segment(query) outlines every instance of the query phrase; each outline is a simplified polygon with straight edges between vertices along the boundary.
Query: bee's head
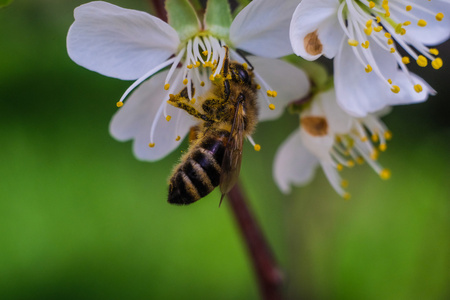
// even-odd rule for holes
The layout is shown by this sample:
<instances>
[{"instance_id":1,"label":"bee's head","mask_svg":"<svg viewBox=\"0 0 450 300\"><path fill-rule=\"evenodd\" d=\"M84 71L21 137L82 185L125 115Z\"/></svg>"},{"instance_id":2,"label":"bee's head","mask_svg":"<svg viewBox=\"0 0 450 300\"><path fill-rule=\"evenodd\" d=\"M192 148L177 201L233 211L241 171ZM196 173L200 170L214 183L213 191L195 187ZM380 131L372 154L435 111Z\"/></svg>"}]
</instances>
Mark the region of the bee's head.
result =
<instances>
[{"instance_id":1,"label":"bee's head","mask_svg":"<svg viewBox=\"0 0 450 300\"><path fill-rule=\"evenodd\" d=\"M231 63L229 67L229 73L230 71L232 81L234 81L241 84L246 84L250 85L251 83L251 71L249 70L244 66L240 64L236 63Z\"/></svg>"}]
</instances>

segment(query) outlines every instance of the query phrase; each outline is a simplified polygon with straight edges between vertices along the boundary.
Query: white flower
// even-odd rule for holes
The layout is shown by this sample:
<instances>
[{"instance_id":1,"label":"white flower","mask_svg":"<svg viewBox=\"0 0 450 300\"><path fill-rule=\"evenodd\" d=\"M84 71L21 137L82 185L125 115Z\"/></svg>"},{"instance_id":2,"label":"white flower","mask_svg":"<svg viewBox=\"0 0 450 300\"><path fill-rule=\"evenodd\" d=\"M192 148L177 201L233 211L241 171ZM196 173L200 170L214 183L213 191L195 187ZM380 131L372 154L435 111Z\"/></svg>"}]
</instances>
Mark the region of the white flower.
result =
<instances>
[{"instance_id":1,"label":"white flower","mask_svg":"<svg viewBox=\"0 0 450 300\"><path fill-rule=\"evenodd\" d=\"M305 185L312 179L316 167L320 164L327 178L337 193L346 199L350 197L349 193L344 189L348 184L347 180L342 180L339 173L344 167L353 167L356 163L360 164L366 161L381 178L386 179L390 178L390 171L382 167L377 161L379 151L386 151L386 142L392 135L376 115L370 114L363 118L355 118L347 114L337 105L335 91L330 90L322 94L318 94L300 115L300 128L293 132L280 147L275 158L273 171L274 179L283 193L290 193L290 184ZM378 148L373 144L378 143ZM387 113L383 111L378 113Z\"/></svg>"},{"instance_id":2,"label":"white flower","mask_svg":"<svg viewBox=\"0 0 450 300\"><path fill-rule=\"evenodd\" d=\"M390 0L365 1L349 0L303 0L296 9L291 22L290 36L293 49L296 54L311 61L322 55L334 59L335 86L339 104L352 115L361 117L390 105L415 103L423 101L434 92L420 77L410 73L406 65L413 59L420 66L425 67L429 60L435 69L442 67L442 60L438 56L438 50L426 46L439 44L448 39L450 32L450 18L444 18L450 8L448 0ZM402 56L397 47L401 47L408 56Z\"/></svg>"},{"instance_id":3,"label":"white flower","mask_svg":"<svg viewBox=\"0 0 450 300\"><path fill-rule=\"evenodd\" d=\"M254 68L256 80L262 88L258 99L266 100L260 109L260 119L270 119L278 117L287 103L306 94L310 84L302 71L274 58L291 53L288 30L290 19L289 12L295 8L295 3L274 4L272 0L255 0L242 10L232 22L227 0L210 0L202 23L187 0L167 0L169 24L144 12L122 8L102 1L90 2L75 9L75 21L68 32L67 45L69 56L79 65L107 76L128 80L136 80L125 93L118 103L119 108L129 94L134 91L114 117L110 126L110 132L117 139L122 141L134 139L134 152L137 158L150 161L160 159L176 148L195 122L187 113L168 104L169 94L177 94L187 85L189 98L194 101L192 87L195 87L195 96L204 94L211 86L210 79L220 75L225 52L223 45L229 45L231 58L245 64L245 59L233 49L241 49L256 55L270 57L266 59L248 57ZM276 107L268 98L278 96L275 101L278 110L272 111ZM299 76L301 84L296 80ZM272 88L277 88L276 94Z\"/></svg>"}]
</instances>

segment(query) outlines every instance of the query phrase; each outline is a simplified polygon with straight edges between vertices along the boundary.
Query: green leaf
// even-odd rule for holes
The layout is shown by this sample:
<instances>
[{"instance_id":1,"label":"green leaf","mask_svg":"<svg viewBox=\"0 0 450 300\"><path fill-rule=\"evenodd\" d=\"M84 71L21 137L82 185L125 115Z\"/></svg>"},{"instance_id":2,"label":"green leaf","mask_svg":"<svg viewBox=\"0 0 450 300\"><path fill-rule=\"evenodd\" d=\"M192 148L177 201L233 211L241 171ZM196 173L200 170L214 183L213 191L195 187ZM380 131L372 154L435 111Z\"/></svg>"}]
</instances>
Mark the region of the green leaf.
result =
<instances>
[{"instance_id":1,"label":"green leaf","mask_svg":"<svg viewBox=\"0 0 450 300\"><path fill-rule=\"evenodd\" d=\"M12 3L13 0L0 0L0 8L8 6L11 2Z\"/></svg>"},{"instance_id":2,"label":"green leaf","mask_svg":"<svg viewBox=\"0 0 450 300\"><path fill-rule=\"evenodd\" d=\"M200 23L195 10L188 0L166 0L166 8L168 15L168 23L178 32L179 37L182 42L191 37L200 31Z\"/></svg>"},{"instance_id":3,"label":"green leaf","mask_svg":"<svg viewBox=\"0 0 450 300\"><path fill-rule=\"evenodd\" d=\"M231 14L230 7L227 0L209 0L206 9L204 22L207 30L209 30L213 34L219 37L224 38L228 38L229 34L229 29L232 22L232 18Z\"/></svg>"}]
</instances>

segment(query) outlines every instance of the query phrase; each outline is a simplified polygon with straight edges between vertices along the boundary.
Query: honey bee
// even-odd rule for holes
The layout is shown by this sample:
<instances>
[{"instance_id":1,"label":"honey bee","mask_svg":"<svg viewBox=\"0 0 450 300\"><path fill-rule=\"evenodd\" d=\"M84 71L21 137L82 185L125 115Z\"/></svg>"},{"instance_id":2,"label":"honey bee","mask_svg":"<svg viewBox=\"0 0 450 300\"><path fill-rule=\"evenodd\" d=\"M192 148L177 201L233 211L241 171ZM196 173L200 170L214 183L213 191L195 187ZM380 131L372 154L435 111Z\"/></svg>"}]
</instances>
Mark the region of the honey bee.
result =
<instances>
[{"instance_id":1,"label":"honey bee","mask_svg":"<svg viewBox=\"0 0 450 300\"><path fill-rule=\"evenodd\" d=\"M220 202L235 184L239 175L241 166L244 137L250 135L254 132L257 121L258 108L257 103L257 85L254 81L253 68L229 60L228 49L225 45L225 54L223 66L218 80L212 81L212 87L202 98L199 106L193 106L189 99L186 87L178 95L170 95L169 104L184 110L191 115L200 120L200 124L191 131L192 139L187 153L182 157L181 161L174 169L169 181L169 188L168 203L183 205L190 204L208 195L219 184L222 195Z\"/></svg>"}]
</instances>

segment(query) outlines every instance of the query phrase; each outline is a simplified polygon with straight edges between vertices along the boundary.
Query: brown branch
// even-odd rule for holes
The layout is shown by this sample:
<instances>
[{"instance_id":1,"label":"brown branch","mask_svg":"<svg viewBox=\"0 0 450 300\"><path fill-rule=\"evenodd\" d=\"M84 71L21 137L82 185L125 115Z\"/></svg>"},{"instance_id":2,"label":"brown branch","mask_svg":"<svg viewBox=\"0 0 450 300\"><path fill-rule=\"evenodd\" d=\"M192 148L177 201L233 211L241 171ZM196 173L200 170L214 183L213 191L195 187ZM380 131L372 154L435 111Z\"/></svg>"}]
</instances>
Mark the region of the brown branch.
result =
<instances>
[{"instance_id":1,"label":"brown branch","mask_svg":"<svg viewBox=\"0 0 450 300\"><path fill-rule=\"evenodd\" d=\"M249 254L251 260L258 279L259 286L263 299L268 300L278 300L283 299L282 293L283 275L278 266L258 224L251 212L246 202L245 196L237 183L228 194L228 199L233 213L247 247Z\"/></svg>"},{"instance_id":2,"label":"brown branch","mask_svg":"<svg viewBox=\"0 0 450 300\"><path fill-rule=\"evenodd\" d=\"M150 2L152 5L154 9L156 16L157 16L164 21L167 22L167 12L165 8L165 0L150 0Z\"/></svg>"}]
</instances>

